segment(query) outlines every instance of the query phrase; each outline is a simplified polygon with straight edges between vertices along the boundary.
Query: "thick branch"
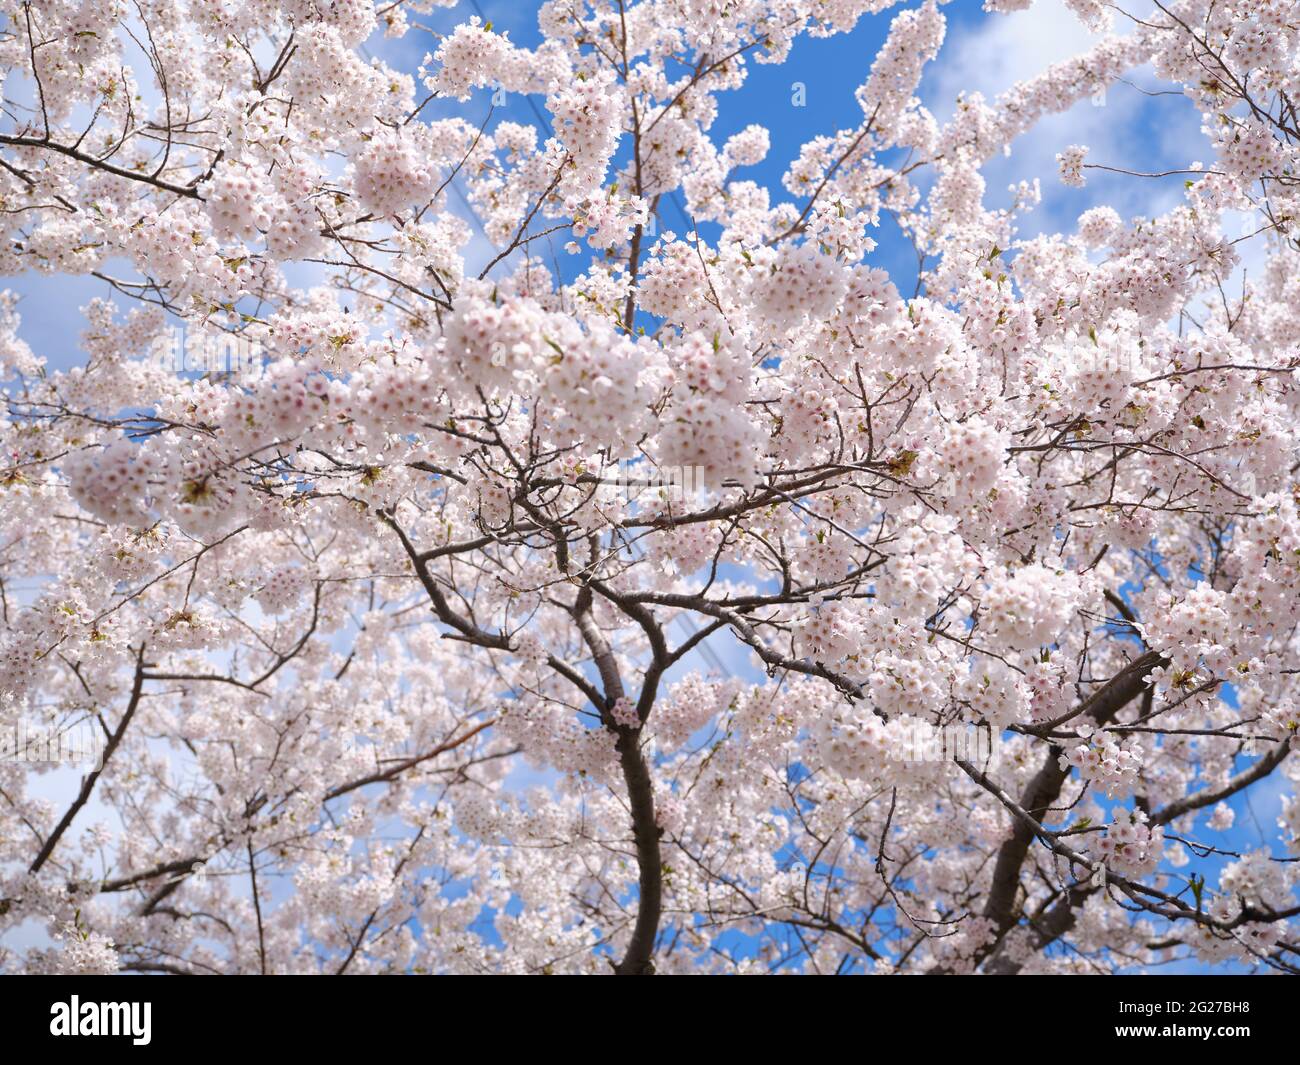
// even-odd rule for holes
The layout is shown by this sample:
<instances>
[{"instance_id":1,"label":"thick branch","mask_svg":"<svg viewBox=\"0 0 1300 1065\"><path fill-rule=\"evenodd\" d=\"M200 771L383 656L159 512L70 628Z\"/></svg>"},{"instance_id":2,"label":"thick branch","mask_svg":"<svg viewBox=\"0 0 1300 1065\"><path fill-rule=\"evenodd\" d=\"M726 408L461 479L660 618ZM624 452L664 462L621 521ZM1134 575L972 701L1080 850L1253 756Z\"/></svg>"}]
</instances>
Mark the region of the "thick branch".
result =
<instances>
[{"instance_id":1,"label":"thick branch","mask_svg":"<svg viewBox=\"0 0 1300 1065\"><path fill-rule=\"evenodd\" d=\"M1015 906L1022 866L1034 836L1033 826L1025 820L1016 820L1011 835L997 852L992 883L983 914L994 922L999 941L1017 921ZM1156 652L1147 652L1128 665L1082 703L1079 713L1090 717L1099 725L1103 725L1148 686L1147 678L1150 672L1168 661ZM1052 744L1042 766L1027 786L1018 805L1036 822L1041 822L1058 798L1070 771L1060 765L1061 749Z\"/></svg>"},{"instance_id":2,"label":"thick branch","mask_svg":"<svg viewBox=\"0 0 1300 1065\"><path fill-rule=\"evenodd\" d=\"M31 875L39 872L77 815L88 801L99 777L118 746L138 707L141 698L144 680L144 647L143 642L138 652L131 695L118 727L109 737L99 767L90 772L84 779L78 795L47 839L29 868Z\"/></svg>"}]
</instances>

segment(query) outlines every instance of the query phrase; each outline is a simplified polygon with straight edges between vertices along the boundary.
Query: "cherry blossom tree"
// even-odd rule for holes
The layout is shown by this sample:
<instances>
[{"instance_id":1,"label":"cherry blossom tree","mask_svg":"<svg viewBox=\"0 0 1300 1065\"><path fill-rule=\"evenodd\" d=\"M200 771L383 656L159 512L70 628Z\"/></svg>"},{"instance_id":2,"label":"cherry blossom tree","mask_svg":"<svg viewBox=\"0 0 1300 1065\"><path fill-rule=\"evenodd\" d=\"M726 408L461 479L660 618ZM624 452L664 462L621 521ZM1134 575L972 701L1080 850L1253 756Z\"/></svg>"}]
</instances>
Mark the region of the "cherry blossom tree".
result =
<instances>
[{"instance_id":1,"label":"cherry blossom tree","mask_svg":"<svg viewBox=\"0 0 1300 1065\"><path fill-rule=\"evenodd\" d=\"M0 164L3 272L98 278L75 368L54 370L22 339L16 296L0 304L0 727L95 732L100 758L64 789L14 756L0 762L0 964L14 972L1094 972L1155 966L1173 959L1297 971L1300 799L1296 799L1300 596L1300 12L1284 0L1156 0L1152 9L1066 0L1100 43L992 100L969 92L941 122L917 96L947 26L937 0L544 0L535 49L468 14L447 34L427 25L452 0L5 0ZM1143 68L1200 113L1214 156L1188 167L1162 214L1128 220L1106 205L1086 210L1071 233L1020 235L1039 190L1030 173L1005 208L988 207L984 167L1027 130ZM756 65L782 63L801 38L844 34L872 15L892 20L884 46L863 60L857 124L810 138L773 190L745 176L771 149L758 121L719 143L709 132ZM1264 788L1284 812L1255 850L1227 842L1235 804ZM1140 185L1169 177L1062 144L1059 179L1080 186L1100 165ZM540 122L466 121L448 104L522 93ZM183 324L187 341L252 356L191 373L160 357ZM885 225L915 247L916 276L892 276L872 261ZM669 232L664 207L677 200L691 231ZM991 20L1033 0L987 0Z\"/></svg>"}]
</instances>

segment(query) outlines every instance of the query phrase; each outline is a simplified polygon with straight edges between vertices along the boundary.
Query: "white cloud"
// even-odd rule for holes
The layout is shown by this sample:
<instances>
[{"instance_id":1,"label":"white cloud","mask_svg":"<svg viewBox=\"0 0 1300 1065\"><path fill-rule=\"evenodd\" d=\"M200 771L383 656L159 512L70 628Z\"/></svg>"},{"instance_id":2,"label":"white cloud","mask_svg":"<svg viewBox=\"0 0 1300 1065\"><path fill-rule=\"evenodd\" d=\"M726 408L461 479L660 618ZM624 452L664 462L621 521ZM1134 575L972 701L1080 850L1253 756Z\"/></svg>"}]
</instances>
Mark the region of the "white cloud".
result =
<instances>
[{"instance_id":1,"label":"white cloud","mask_svg":"<svg viewBox=\"0 0 1300 1065\"><path fill-rule=\"evenodd\" d=\"M1103 37L1088 31L1060 0L1040 0L1030 8L1007 15L987 15L972 24L949 19L948 35L927 94L933 111L947 118L958 92L981 92L989 99L1043 72L1048 66L1080 54Z\"/></svg>"},{"instance_id":2,"label":"white cloud","mask_svg":"<svg viewBox=\"0 0 1300 1065\"><path fill-rule=\"evenodd\" d=\"M990 160L984 167L989 207L1007 203L1007 186L1036 176L1042 181L1043 205L1021 223L1021 235L1072 229L1079 213L1094 205L1109 204L1126 217L1163 213L1180 200L1184 189L1178 178L1146 179L1094 170L1088 171L1088 187L1081 193L1061 186L1055 155L1071 143L1089 146L1088 162L1140 172L1170 168L1165 160L1177 158L1176 167L1208 155L1208 148L1199 132L1199 119L1188 101L1177 96L1150 96L1130 84L1115 84L1098 100L1083 100L1065 112L1047 116L1013 143L1009 155ZM979 91L990 102L1016 85L1042 74L1052 65L1085 53L1104 36L1090 31L1058 0L1039 0L1031 8L1008 15L989 15L973 22L950 22L949 37L924 88L925 103L941 120L950 117L957 94ZM1134 71L1128 79L1136 84L1151 83L1149 71Z\"/></svg>"}]
</instances>

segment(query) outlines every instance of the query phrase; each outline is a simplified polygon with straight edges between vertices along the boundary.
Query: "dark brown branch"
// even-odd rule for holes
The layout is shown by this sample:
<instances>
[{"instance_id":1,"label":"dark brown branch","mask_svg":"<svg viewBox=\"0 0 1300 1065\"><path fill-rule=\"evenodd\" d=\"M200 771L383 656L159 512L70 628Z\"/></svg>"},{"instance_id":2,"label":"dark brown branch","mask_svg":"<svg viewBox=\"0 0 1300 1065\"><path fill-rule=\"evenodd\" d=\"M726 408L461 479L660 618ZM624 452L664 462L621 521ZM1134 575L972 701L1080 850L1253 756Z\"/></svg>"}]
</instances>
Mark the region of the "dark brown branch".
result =
<instances>
[{"instance_id":1,"label":"dark brown branch","mask_svg":"<svg viewBox=\"0 0 1300 1065\"><path fill-rule=\"evenodd\" d=\"M1019 890L1022 867L1035 834L1032 824L1024 819L1015 821L1011 835L1000 847L995 862L993 876L983 915L994 922L998 943L1017 921L1016 900ZM1147 677L1153 669L1167 664L1167 660L1155 652L1147 652L1125 667L1080 705L1079 714L1086 715L1099 725L1104 725L1123 707L1148 687ZM1018 804L1034 822L1041 823L1056 801L1069 774L1069 768L1060 766L1062 748L1052 744L1048 750L1044 763L1028 784Z\"/></svg>"},{"instance_id":2,"label":"dark brown branch","mask_svg":"<svg viewBox=\"0 0 1300 1065\"><path fill-rule=\"evenodd\" d=\"M141 698L144 681L144 644L142 643L138 651L131 695L118 727L109 737L99 766L84 778L78 795L43 845L28 870L32 875L39 872L79 812L87 804L96 783L119 744L137 709Z\"/></svg>"}]
</instances>

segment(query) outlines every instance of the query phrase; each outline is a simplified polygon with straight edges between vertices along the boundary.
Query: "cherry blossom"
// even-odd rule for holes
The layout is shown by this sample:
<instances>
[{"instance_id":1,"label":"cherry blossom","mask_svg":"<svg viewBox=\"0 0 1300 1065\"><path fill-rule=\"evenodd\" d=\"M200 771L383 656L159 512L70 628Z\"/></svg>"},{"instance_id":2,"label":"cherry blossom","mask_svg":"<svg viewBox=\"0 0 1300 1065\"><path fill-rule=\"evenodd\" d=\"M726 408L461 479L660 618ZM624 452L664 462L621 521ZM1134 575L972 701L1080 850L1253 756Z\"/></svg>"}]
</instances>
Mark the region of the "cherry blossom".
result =
<instances>
[{"instance_id":1,"label":"cherry blossom","mask_svg":"<svg viewBox=\"0 0 1300 1065\"><path fill-rule=\"evenodd\" d=\"M451 1L106 2L14 5L0 49L8 103L0 127L2 258L0 313L0 970L19 972L293 973L1126 972L1175 960L1300 971L1300 694L1300 206L1299 51L1292 4L1180 0L1152 11L1069 0L1096 43L991 97L968 91L931 110L949 24L940 0L543 1L534 40L468 16ZM1181 106L1205 138L1180 169L1161 175L1079 144L1052 144L1045 174L994 169L1023 136L1140 74L1151 107ZM810 106L793 149L747 93L756 71L874 18L887 33L850 80L838 127ZM99 735L104 763L68 790L59 766L6 749L19 726ZM31 279L95 292L53 312L84 327L77 352L40 350L22 289ZM1252 795L1278 797L1259 841L1238 845ZM995 0L980 17L996 21L1030 2ZM176 344L218 360L178 366Z\"/></svg>"}]
</instances>

